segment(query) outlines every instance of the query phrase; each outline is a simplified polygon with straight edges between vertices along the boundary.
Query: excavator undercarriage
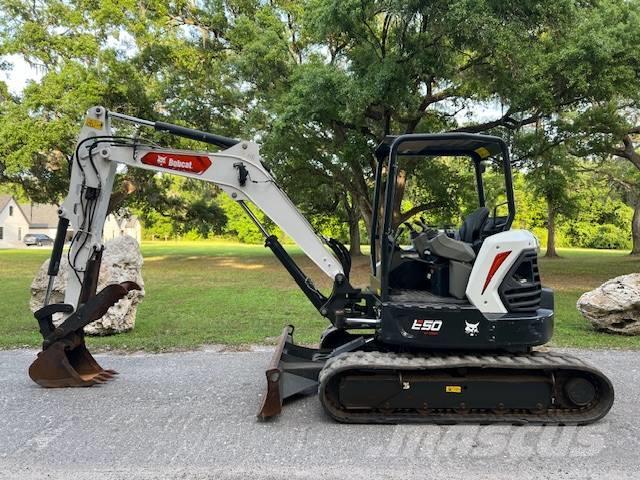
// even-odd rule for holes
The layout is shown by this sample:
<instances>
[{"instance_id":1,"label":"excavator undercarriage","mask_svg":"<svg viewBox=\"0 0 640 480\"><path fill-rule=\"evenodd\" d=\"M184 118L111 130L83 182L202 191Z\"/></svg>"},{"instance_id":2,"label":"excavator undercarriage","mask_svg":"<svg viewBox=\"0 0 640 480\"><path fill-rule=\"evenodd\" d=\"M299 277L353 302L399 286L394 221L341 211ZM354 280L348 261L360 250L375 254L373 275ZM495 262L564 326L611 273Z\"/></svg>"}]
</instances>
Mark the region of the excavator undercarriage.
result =
<instances>
[{"instance_id":1,"label":"excavator undercarriage","mask_svg":"<svg viewBox=\"0 0 640 480\"><path fill-rule=\"evenodd\" d=\"M439 424L482 423L581 425L592 423L605 416L613 404L613 388L609 379L596 369L574 356L552 352L506 353L497 354L493 352L471 354L467 352L402 353L387 351L374 343L373 338L356 337L348 343L334 349L316 349L295 345L293 341L293 326L286 326L283 332L266 373L268 387L258 414L263 419L279 414L284 401L293 397L319 392L320 400L326 412L337 421L347 423L434 423Z\"/></svg>"},{"instance_id":2,"label":"excavator undercarriage","mask_svg":"<svg viewBox=\"0 0 640 480\"><path fill-rule=\"evenodd\" d=\"M317 349L294 344L292 325L284 328L266 372L267 387L258 416L264 419L280 414L283 403L299 395L317 394L329 417L344 423L494 423L580 425L596 421L608 413L615 399L612 384L602 372L570 355L534 350L551 339L554 319L553 291L542 286L537 260L538 240L527 230L511 230L515 207L508 148L499 137L458 133L405 135L385 138L376 151L377 165L373 205L370 228L371 282L366 288L353 288L350 278L351 259L346 248L338 240L321 238L284 193L260 158L258 145L162 122L144 120L94 107L88 111L73 158L69 193L59 210L59 223L48 272L50 279L44 306L35 313L43 339L43 350L28 370L32 380L44 387L92 386L114 378L115 372L101 367L85 347L83 327L105 314L110 307L139 287L133 282L124 282L96 291L102 253L102 233L118 164L213 182L238 203L264 236L265 243L320 314L331 322ZM466 216L460 228L430 226L424 218L399 224L394 214L399 158L459 156L469 159L474 169L479 208ZM218 153L168 149L144 143L137 137L115 136L110 128L112 119L132 123L221 147ZM247 205L252 202L286 233L334 284L331 293L323 294ZM67 253L70 269L64 303L49 304L50 291L59 269L68 228L73 228L73 239ZM483 175L488 161L504 176L506 201L494 204L492 214L485 198Z\"/></svg>"}]
</instances>

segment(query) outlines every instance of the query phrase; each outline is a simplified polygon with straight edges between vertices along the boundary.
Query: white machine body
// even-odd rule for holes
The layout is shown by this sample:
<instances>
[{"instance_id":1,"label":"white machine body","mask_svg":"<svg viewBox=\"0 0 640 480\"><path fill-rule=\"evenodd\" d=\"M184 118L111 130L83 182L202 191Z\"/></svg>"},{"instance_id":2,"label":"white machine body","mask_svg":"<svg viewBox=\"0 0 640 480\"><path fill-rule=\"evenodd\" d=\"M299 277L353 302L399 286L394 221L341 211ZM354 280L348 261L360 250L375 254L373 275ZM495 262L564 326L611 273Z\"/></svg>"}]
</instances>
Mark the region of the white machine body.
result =
<instances>
[{"instance_id":1,"label":"white machine body","mask_svg":"<svg viewBox=\"0 0 640 480\"><path fill-rule=\"evenodd\" d=\"M118 142L112 132L109 115L106 109L100 106L89 109L79 136L71 177L69 193L60 208L60 217L68 219L75 237L68 256L76 273L69 276L64 302L77 308L84 275L83 269L93 253L104 248L102 234L118 164L160 172L180 175L216 184L235 201L253 203L287 234L320 269L332 280L344 272L341 264L279 186L261 162L258 144L244 141L224 150L214 153L163 148L140 144ZM539 247L537 237L525 230L511 230L493 235L485 239L474 263L465 292L470 303L483 313L508 313L499 296L499 286L523 250ZM88 188L96 189L96 198L88 212L86 194ZM243 185L239 181L239 165L245 169L246 179Z\"/></svg>"},{"instance_id":2,"label":"white machine body","mask_svg":"<svg viewBox=\"0 0 640 480\"><path fill-rule=\"evenodd\" d=\"M499 288L506 275L524 250L539 249L538 239L529 231L516 229L495 234L490 236L485 239L478 253L470 275L466 290L466 295L471 304L484 313L508 313L502 301L499 294Z\"/></svg>"}]
</instances>

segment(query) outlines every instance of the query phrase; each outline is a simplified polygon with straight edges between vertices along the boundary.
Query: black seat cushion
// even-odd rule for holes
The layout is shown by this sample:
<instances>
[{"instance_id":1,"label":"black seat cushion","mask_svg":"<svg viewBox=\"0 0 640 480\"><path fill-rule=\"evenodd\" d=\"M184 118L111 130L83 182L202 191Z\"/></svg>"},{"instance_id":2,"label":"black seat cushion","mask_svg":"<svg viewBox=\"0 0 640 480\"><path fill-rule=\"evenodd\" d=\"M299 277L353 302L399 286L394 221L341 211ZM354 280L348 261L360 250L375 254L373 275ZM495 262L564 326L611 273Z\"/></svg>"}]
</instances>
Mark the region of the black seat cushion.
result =
<instances>
[{"instance_id":1,"label":"black seat cushion","mask_svg":"<svg viewBox=\"0 0 640 480\"><path fill-rule=\"evenodd\" d=\"M480 240L481 234L489 216L489 209L485 207L482 207L477 209L466 217L462 225L459 230L459 239L464 242L474 244Z\"/></svg>"}]
</instances>

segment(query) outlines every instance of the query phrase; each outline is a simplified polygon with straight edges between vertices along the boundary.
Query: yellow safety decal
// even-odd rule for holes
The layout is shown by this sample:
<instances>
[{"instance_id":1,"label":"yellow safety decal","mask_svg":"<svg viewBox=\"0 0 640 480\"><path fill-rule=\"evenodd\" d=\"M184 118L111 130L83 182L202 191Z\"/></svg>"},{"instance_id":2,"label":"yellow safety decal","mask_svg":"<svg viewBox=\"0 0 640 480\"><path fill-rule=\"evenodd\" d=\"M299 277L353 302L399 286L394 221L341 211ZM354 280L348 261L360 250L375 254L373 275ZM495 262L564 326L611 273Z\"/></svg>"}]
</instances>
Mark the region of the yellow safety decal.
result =
<instances>
[{"instance_id":1,"label":"yellow safety decal","mask_svg":"<svg viewBox=\"0 0 640 480\"><path fill-rule=\"evenodd\" d=\"M462 388L463 387L459 386L447 385L449 386L445 386L445 389L446 393L462 393Z\"/></svg>"},{"instance_id":2,"label":"yellow safety decal","mask_svg":"<svg viewBox=\"0 0 640 480\"><path fill-rule=\"evenodd\" d=\"M103 123L102 121L95 119L91 118L87 118L84 124L91 128L96 129L102 129Z\"/></svg>"},{"instance_id":3,"label":"yellow safety decal","mask_svg":"<svg viewBox=\"0 0 640 480\"><path fill-rule=\"evenodd\" d=\"M490 152L484 147L480 147L475 150L475 151L482 159L486 158L490 156Z\"/></svg>"}]
</instances>

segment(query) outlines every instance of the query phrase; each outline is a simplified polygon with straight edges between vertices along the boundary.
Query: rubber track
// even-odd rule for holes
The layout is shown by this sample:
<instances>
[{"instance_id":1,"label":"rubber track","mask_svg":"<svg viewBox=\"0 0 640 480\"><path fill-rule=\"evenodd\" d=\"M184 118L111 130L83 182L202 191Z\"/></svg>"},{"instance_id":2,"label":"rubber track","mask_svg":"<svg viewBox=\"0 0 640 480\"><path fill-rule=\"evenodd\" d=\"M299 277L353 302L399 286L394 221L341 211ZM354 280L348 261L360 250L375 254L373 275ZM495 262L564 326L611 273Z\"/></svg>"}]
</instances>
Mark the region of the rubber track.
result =
<instances>
[{"instance_id":1,"label":"rubber track","mask_svg":"<svg viewBox=\"0 0 640 480\"><path fill-rule=\"evenodd\" d=\"M406 354L358 351L343 354L328 360L319 375L320 387L320 400L327 413L340 422L351 423L429 423L443 424L474 423L486 424L503 423L520 425L525 424L583 425L597 421L607 413L613 404L614 396L613 386L607 377L591 365L573 356L558 353L536 352L528 354L480 355L431 355L427 356ZM337 375L351 371L376 370L387 374L389 370L398 371L437 370L458 368L540 370L556 372L565 371L576 371L585 372L597 378L597 399L589 406L581 408L559 408L553 407L536 413L526 410L507 410L499 412L476 409L460 412L450 409L442 409L424 412L403 409L391 413L377 410L363 411L346 411L340 408L338 398L332 398L330 392L337 389L327 389L327 385Z\"/></svg>"}]
</instances>

